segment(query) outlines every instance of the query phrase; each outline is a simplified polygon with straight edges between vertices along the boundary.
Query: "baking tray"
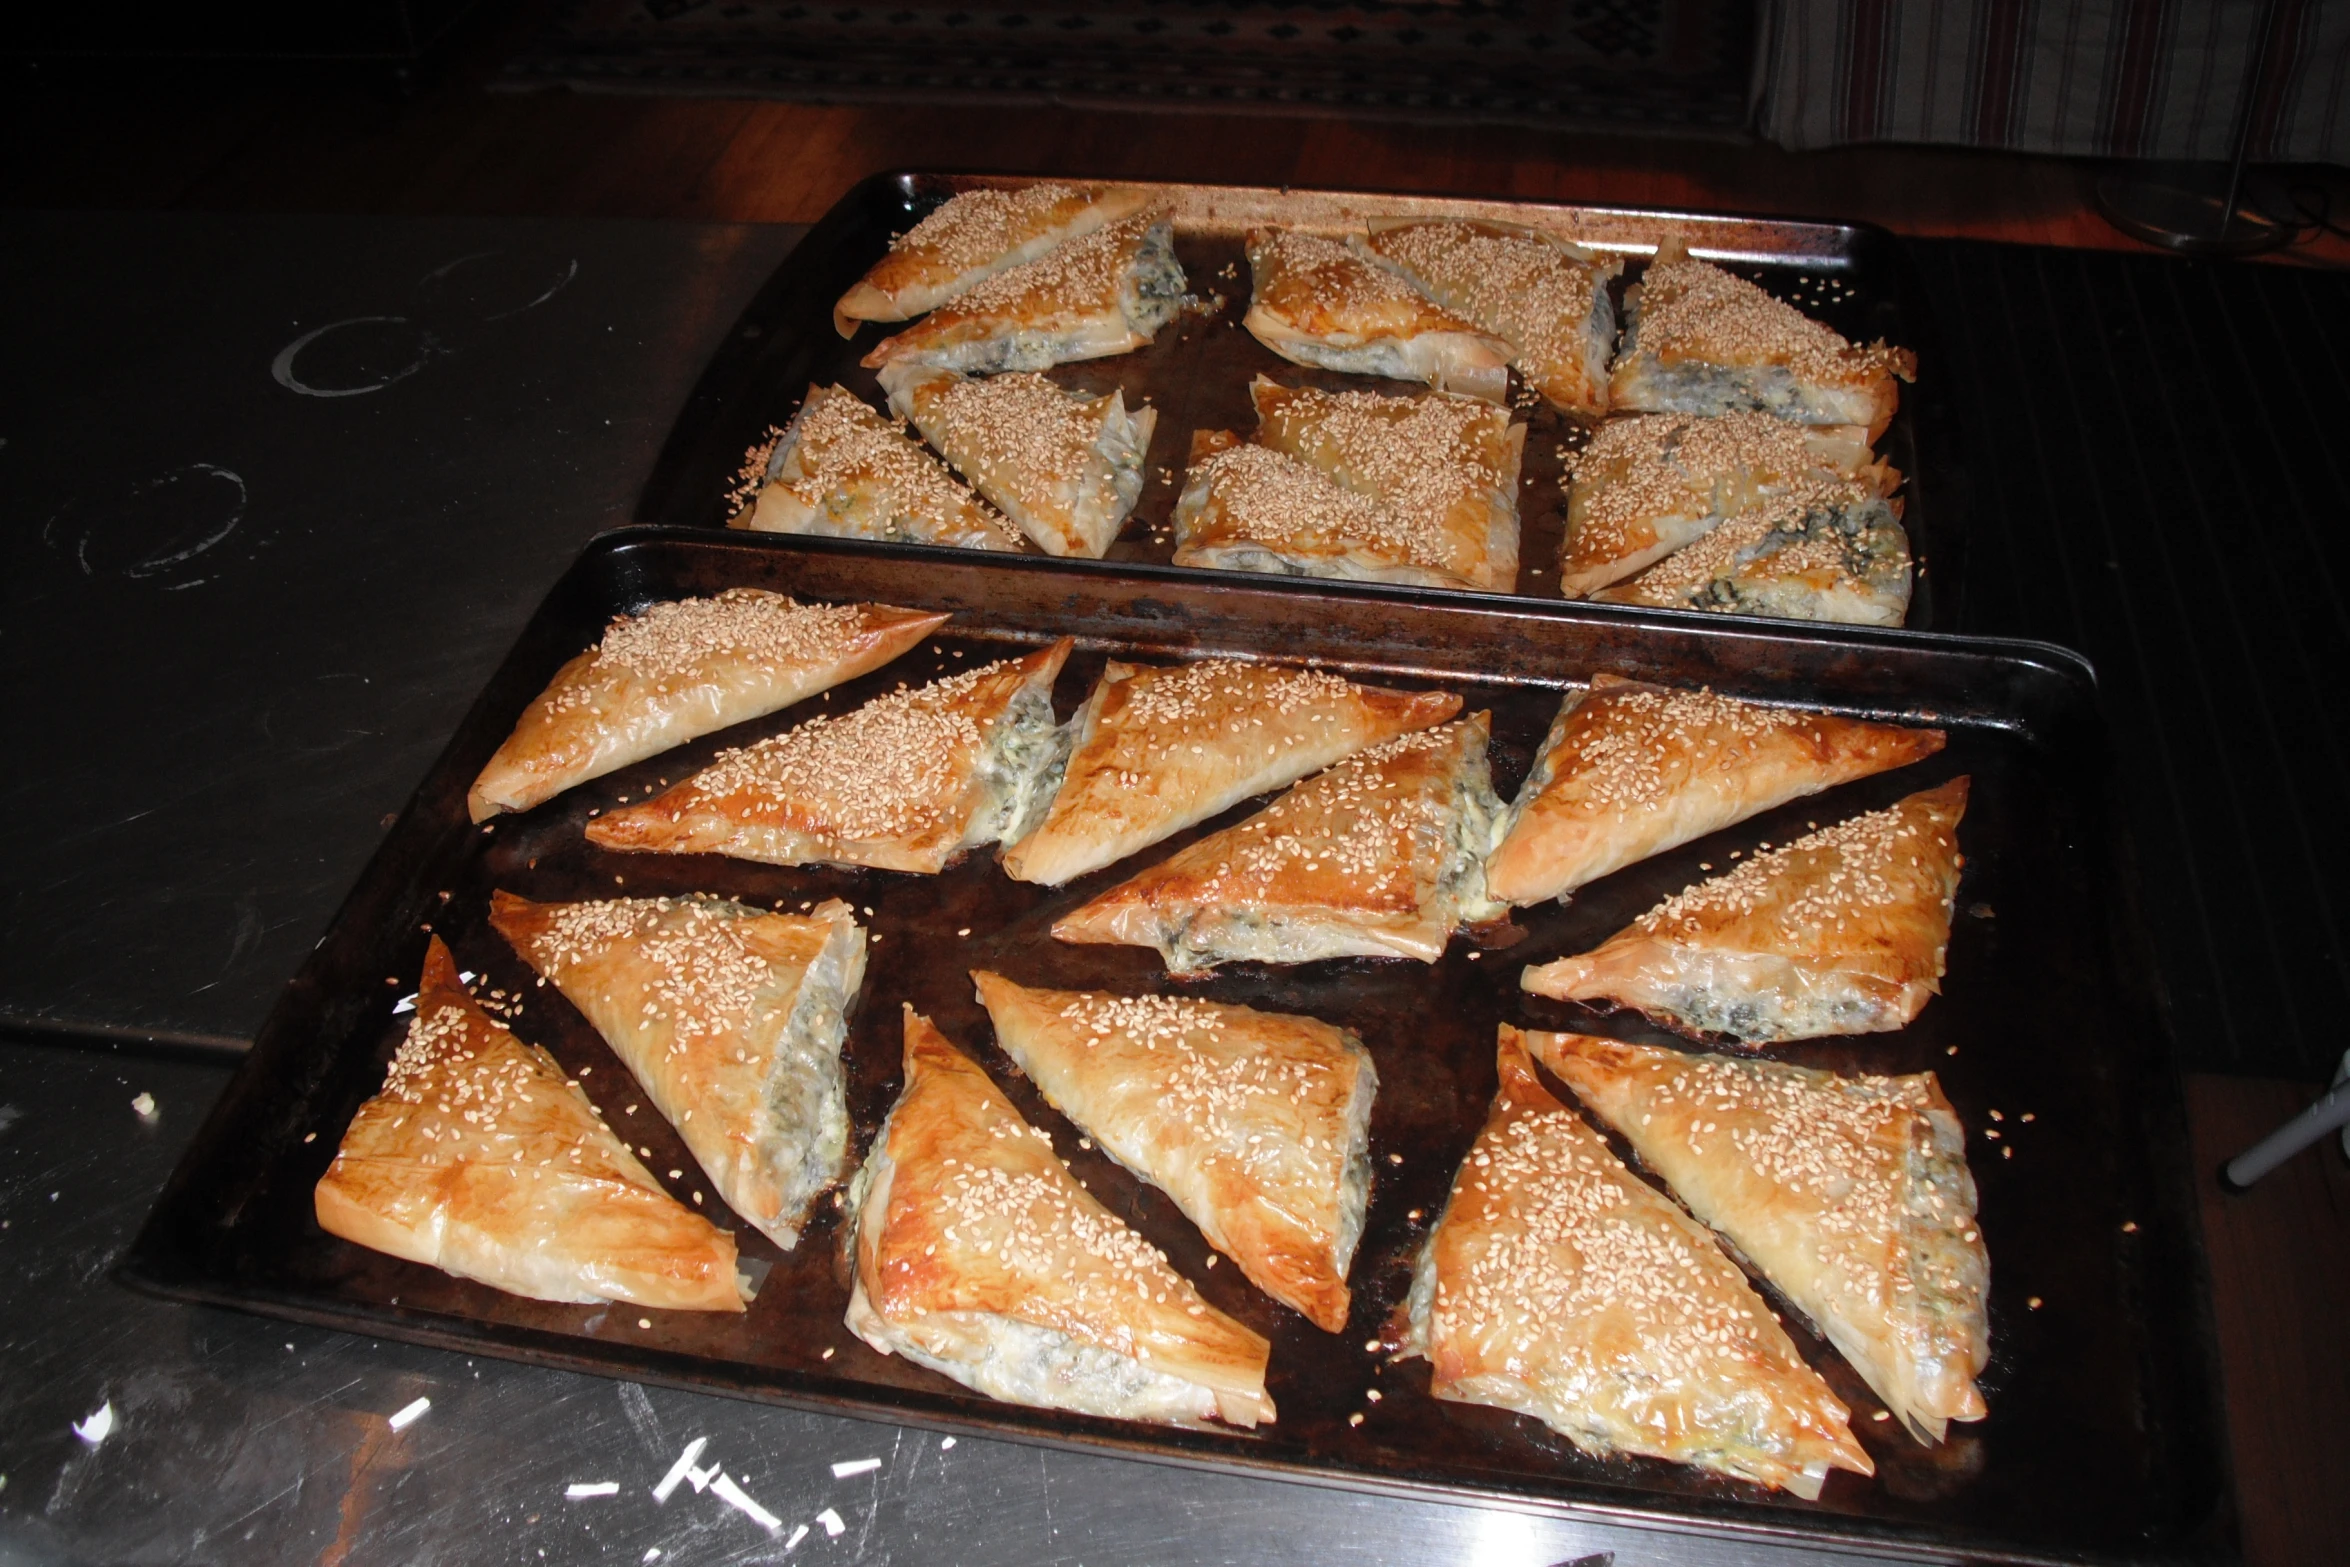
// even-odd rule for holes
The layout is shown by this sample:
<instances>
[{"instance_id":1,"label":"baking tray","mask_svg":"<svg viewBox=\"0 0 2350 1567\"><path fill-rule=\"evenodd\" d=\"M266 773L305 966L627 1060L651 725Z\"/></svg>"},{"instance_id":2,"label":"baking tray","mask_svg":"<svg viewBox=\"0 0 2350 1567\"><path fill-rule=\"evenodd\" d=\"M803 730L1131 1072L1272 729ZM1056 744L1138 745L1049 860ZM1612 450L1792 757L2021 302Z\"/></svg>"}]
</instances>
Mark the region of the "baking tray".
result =
<instances>
[{"instance_id":1,"label":"baking tray","mask_svg":"<svg viewBox=\"0 0 2350 1567\"><path fill-rule=\"evenodd\" d=\"M1651 1525L2019 1561L2205 1559L2227 1548L2225 1455L2178 1086L2108 859L2104 741L2091 673L2076 654L2034 644L1853 633L1836 642L1770 625L1584 615L1561 606L1386 588L1350 591L1142 567L1073 576L1052 562L692 530L625 529L600 537L556 586L395 825L190 1148L123 1267L146 1290L376 1335L896 1422L1403 1494L1510 1503ZM1012 883L982 854L936 878L600 852L582 839L585 816L796 720L787 711L622 771L482 830L466 820L465 787L553 671L622 610L735 585L954 611L945 635L819 704L837 710L882 690L1069 633L1080 640L1057 697L1072 712L1105 657L1280 656L1406 687L1444 686L1493 711L1496 784L1514 792L1564 687L1604 670L1950 728L1949 750L1928 763L1786 807L1516 916L1524 937L1504 950L1457 942L1438 965L1360 960L1222 972L1188 991L1342 1022L1363 1034L1381 1073L1371 1138L1377 1174L1347 1333L1324 1335L1219 1267L1169 1203L1090 1151L998 1053L965 971L987 965L1028 983L1166 991L1154 952L1053 943L1050 920L1144 862L1130 861L1056 891ZM1835 1354L1797 1329L1881 1467L1873 1481L1837 1473L1815 1505L1647 1459L1594 1460L1516 1416L1431 1400L1423 1362L1386 1366L1366 1346L1405 1290L1409 1263L1492 1094L1497 1021L1663 1040L1638 1022L1524 996L1518 967L1588 946L1723 856L1892 799L1963 770L1975 778L1946 993L1900 1034L1788 1047L1785 1058L1847 1070L1938 1072L1970 1132L1993 1268L1990 1418L1931 1451L1910 1444ZM596 1035L485 926L493 886L541 899L713 892L771 905L839 896L865 911L876 942L846 1051L860 1154L898 1087L899 1002L909 1000L980 1060L1098 1193L1227 1311L1269 1337L1277 1423L1253 1433L1175 1431L995 1404L855 1340L840 1323L846 1297L838 1214L826 1207L791 1257L736 1229L763 1287L740 1319L526 1302L324 1236L309 1196L357 1105L379 1086L431 924L485 985L527 998L516 1029L563 1061L660 1172L696 1169ZM1240 817L1246 805L1173 840L1162 853Z\"/></svg>"},{"instance_id":2,"label":"baking tray","mask_svg":"<svg viewBox=\"0 0 2350 1567\"><path fill-rule=\"evenodd\" d=\"M1669 211L1411 195L1070 179L1077 188L1115 183L1153 191L1173 213L1177 251L1195 295L1222 294L1226 304L1211 317L1187 313L1140 352L1050 370L1061 384L1097 393L1114 387L1159 409L1139 504L1107 556L1110 565L1171 560L1171 519L1194 429L1255 430L1247 386L1260 371L1293 385L1420 392L1419 384L1318 371L1283 361L1238 327L1251 292L1242 240L1249 229L1269 222L1339 232L1378 215L1476 217L1533 225L1628 259L1627 284L1662 237L1679 233L1696 254L1744 273L1859 342L1881 337L1917 351L1921 367L1878 451L1907 477L1904 518L1918 569L1907 627L1946 633L1958 629L1964 581L1964 471L1953 414L1942 394L1947 365L1907 253L1890 234L1870 226ZM906 228L954 192L978 186L1024 187L1035 179L902 172L872 176L845 194L778 267L718 350L676 422L635 512L639 523L723 527L746 451L797 410L809 385L839 381L878 407L885 400L859 359L895 326L867 323L847 342L833 328L832 304ZM1521 595L1556 599L1557 556L1564 528L1563 453L1583 437L1574 423L1545 405L1515 412L1529 424L1521 486ZM1598 614L1649 613L1591 604Z\"/></svg>"}]
</instances>

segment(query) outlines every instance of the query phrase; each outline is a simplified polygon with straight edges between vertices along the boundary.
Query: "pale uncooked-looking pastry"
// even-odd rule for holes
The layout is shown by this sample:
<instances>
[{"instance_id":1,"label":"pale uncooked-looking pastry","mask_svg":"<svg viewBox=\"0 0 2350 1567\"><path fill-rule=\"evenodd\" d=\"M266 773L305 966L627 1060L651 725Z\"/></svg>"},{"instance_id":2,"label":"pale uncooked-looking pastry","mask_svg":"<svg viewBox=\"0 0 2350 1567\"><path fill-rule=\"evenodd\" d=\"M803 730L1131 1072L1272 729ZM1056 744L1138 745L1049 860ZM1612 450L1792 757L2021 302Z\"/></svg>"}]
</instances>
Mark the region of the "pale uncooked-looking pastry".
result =
<instances>
[{"instance_id":1,"label":"pale uncooked-looking pastry","mask_svg":"<svg viewBox=\"0 0 2350 1567\"><path fill-rule=\"evenodd\" d=\"M1599 589L1592 597L1605 602L1879 626L1898 626L1904 621L1913 587L1908 538L1898 519L1898 502L1888 501L1876 479L1815 477L1762 501L1630 579Z\"/></svg>"},{"instance_id":2,"label":"pale uncooked-looking pastry","mask_svg":"<svg viewBox=\"0 0 2350 1567\"><path fill-rule=\"evenodd\" d=\"M984 550L1018 551L1023 537L997 511L962 486L919 444L845 388L811 386L803 404L752 479L758 485L750 504L730 520L730 526L758 531L932 544Z\"/></svg>"},{"instance_id":3,"label":"pale uncooked-looking pastry","mask_svg":"<svg viewBox=\"0 0 2350 1567\"><path fill-rule=\"evenodd\" d=\"M667 602L615 620L597 645L567 661L529 707L471 787L467 806L476 823L502 812L528 810L562 791L717 730L768 714L885 664L918 643L950 616L883 605L801 603L764 589L736 588L712 596Z\"/></svg>"},{"instance_id":4,"label":"pale uncooked-looking pastry","mask_svg":"<svg viewBox=\"0 0 2350 1567\"><path fill-rule=\"evenodd\" d=\"M1570 1034L1531 1034L1534 1054L1634 1148L1700 1220L1714 1228L1810 1319L1920 1441L1940 1441L1950 1421L1980 1420L1989 1412L1974 1379L1988 1362L1987 1266L1962 1126L1933 1075L1849 1077L1773 1062L1698 1055Z\"/></svg>"},{"instance_id":5,"label":"pale uncooked-looking pastry","mask_svg":"<svg viewBox=\"0 0 2350 1567\"><path fill-rule=\"evenodd\" d=\"M1498 1049L1500 1083L1489 1117L1455 1177L1446 1208L1422 1250L1407 1303L1405 1351L1429 1359L1434 1397L1498 1407L1536 1418L1594 1456L1628 1453L1686 1463L1816 1499L1832 1467L1871 1475L1874 1465L1849 1431L1849 1411L1802 1359L1763 1301L1703 1228L1624 1167L1600 1136L1540 1085L1520 1031L1503 1024Z\"/></svg>"},{"instance_id":6,"label":"pale uncooked-looking pastry","mask_svg":"<svg viewBox=\"0 0 2350 1567\"><path fill-rule=\"evenodd\" d=\"M883 1354L898 1354L999 1401L1156 1423L1253 1427L1276 1418L1264 1385L1268 1341L1209 1305L1160 1253L1095 1200L1055 1156L1049 1136L1029 1126L983 1072L908 1006L905 1013L904 1086L850 1190L852 1285L845 1323L859 1338Z\"/></svg>"},{"instance_id":7,"label":"pale uncooked-looking pastry","mask_svg":"<svg viewBox=\"0 0 2350 1567\"><path fill-rule=\"evenodd\" d=\"M540 905L499 890L494 896L490 923L593 1024L681 1137L724 1201L786 1251L796 1246L811 1203L843 1174L848 1126L842 1051L847 1010L862 984L866 942L847 903L828 901L806 915L771 913L713 897L604 900Z\"/></svg>"},{"instance_id":8,"label":"pale uncooked-looking pastry","mask_svg":"<svg viewBox=\"0 0 2350 1567\"><path fill-rule=\"evenodd\" d=\"M735 1312L745 1309L734 1239L666 1194L553 1060L483 1013L464 988L445 944L435 935L428 944L415 1011L380 1091L360 1107L313 1196L320 1227L353 1243L518 1295L559 1302L621 1301L644 1307Z\"/></svg>"},{"instance_id":9,"label":"pale uncooked-looking pastry","mask_svg":"<svg viewBox=\"0 0 2350 1567\"><path fill-rule=\"evenodd\" d=\"M1014 190L982 188L963 191L949 198L891 244L890 250L836 304L833 321L842 337L853 335L857 321L904 321L932 309L991 276L1039 257L1056 246L1139 212L1151 199L1144 191L1114 187L1085 191L1052 182Z\"/></svg>"},{"instance_id":10,"label":"pale uncooked-looking pastry","mask_svg":"<svg viewBox=\"0 0 2350 1567\"><path fill-rule=\"evenodd\" d=\"M1964 775L1888 807L1816 830L1667 899L1593 951L1524 970L1523 987L1554 999L1629 1005L1674 1028L1761 1043L1898 1029L1912 1020L1939 988L1950 931L1952 903L1963 862L1956 840L1970 782Z\"/></svg>"},{"instance_id":11,"label":"pale uncooked-looking pastry","mask_svg":"<svg viewBox=\"0 0 2350 1567\"><path fill-rule=\"evenodd\" d=\"M1246 244L1252 272L1252 297L1243 325L1261 344L1294 363L1339 372L1412 380L1497 403L1507 394L1509 344L1437 305L1396 273L1366 260L1343 241L1290 229L1252 230Z\"/></svg>"},{"instance_id":12,"label":"pale uncooked-looking pastry","mask_svg":"<svg viewBox=\"0 0 2350 1567\"><path fill-rule=\"evenodd\" d=\"M1363 1225L1371 1178L1367 1136L1377 1079L1369 1054L1353 1033L1316 1020L1197 1000L1024 988L989 972L972 975L1003 1049L1051 1102L1119 1164L1168 1194L1217 1250L1230 1257L1256 1286L1332 1333L1345 1330L1350 1300L1346 1278Z\"/></svg>"},{"instance_id":13,"label":"pale uncooked-looking pastry","mask_svg":"<svg viewBox=\"0 0 2350 1567\"><path fill-rule=\"evenodd\" d=\"M605 849L716 854L780 865L826 863L935 874L965 850L1019 838L1032 826L1055 791L1070 736L1055 725L1051 687L1073 644L1065 638L1025 658L991 663L915 689L894 691L841 714L814 717L787 732L719 756L706 768L655 798L606 812L586 825L587 839Z\"/></svg>"},{"instance_id":14,"label":"pale uncooked-looking pastry","mask_svg":"<svg viewBox=\"0 0 2350 1567\"><path fill-rule=\"evenodd\" d=\"M1173 512L1175 565L1457 589L1477 586L1445 565L1461 553L1443 531L1451 512L1434 515L1402 511L1343 486L1309 463L1263 446L1243 442L1229 431L1195 431L1185 482ZM1482 523L1470 549L1484 543Z\"/></svg>"}]
</instances>

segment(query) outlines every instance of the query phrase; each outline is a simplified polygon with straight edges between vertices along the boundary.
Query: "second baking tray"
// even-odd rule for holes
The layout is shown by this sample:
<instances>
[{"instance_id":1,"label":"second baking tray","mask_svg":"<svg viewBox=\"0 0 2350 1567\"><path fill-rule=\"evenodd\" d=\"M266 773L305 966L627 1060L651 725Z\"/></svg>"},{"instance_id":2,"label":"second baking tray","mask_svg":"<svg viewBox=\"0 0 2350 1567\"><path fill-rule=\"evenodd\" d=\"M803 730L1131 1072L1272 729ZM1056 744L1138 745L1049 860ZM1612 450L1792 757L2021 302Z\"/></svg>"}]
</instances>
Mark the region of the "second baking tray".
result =
<instances>
[{"instance_id":1,"label":"second baking tray","mask_svg":"<svg viewBox=\"0 0 2350 1567\"><path fill-rule=\"evenodd\" d=\"M1965 580L1964 476L1940 345L1905 253L1889 233L1861 225L1517 201L1210 185L1116 182L1151 191L1173 215L1177 251L1194 295L1223 297L1213 315L1185 314L1137 353L1055 367L1053 379L1092 394L1123 387L1129 407L1146 400L1159 410L1140 501L1109 553L1111 563L1168 562L1174 550L1170 522L1194 429L1255 429L1247 386L1260 372L1292 385L1412 392L1424 387L1295 366L1263 347L1238 325L1251 293L1242 239L1251 227L1281 223L1340 233L1375 215L1478 218L1533 225L1627 260L1632 275L1662 237L1679 234L1697 254L1741 272L1858 342L1881 338L1917 351L1921 367L1878 451L1907 477L1904 520L1918 567L1907 627L1954 632ZM901 173L873 176L847 192L780 265L721 345L678 419L636 511L639 522L722 527L745 454L770 427L787 424L811 384L843 383L875 406L884 403L872 373L857 362L896 326L867 324L845 342L832 327L832 305L906 228L957 190L1039 184L1012 177ZM1564 528L1563 453L1581 434L1546 405L1513 411L1528 427L1521 487L1521 596L1556 599L1558 552ZM1592 614L1625 614L1618 606L1593 604Z\"/></svg>"},{"instance_id":2,"label":"second baking tray","mask_svg":"<svg viewBox=\"0 0 2350 1567\"><path fill-rule=\"evenodd\" d=\"M174 1175L124 1269L146 1289L379 1335L805 1407L1395 1493L1505 1501L1675 1527L2028 1561L2200 1559L2224 1534L2226 1486L2177 1084L2125 937L2103 810L2104 745L2089 672L2073 655L2033 645L1856 635L1835 642L1756 626L1578 615L1558 607L1383 589L1342 592L1140 568L1074 577L1049 561L961 558L819 541L641 529L600 538L556 587L397 823ZM1949 750L1926 763L1799 802L1515 916L1525 935L1506 949L1456 942L1437 965L1359 960L1223 970L1187 992L1333 1020L1361 1033L1380 1071L1371 1142L1377 1174L1347 1332L1329 1336L1255 1292L1162 1197L1089 1150L997 1051L967 971L986 966L1026 983L1161 993L1174 988L1151 951L1055 943L1054 916L1253 804L1060 891L1011 883L983 852L936 878L599 851L581 837L587 815L680 778L722 748L1065 632L1081 642L1057 694L1066 714L1110 655L1160 662L1211 653L1301 660L1390 685L1452 689L1494 714L1496 783L1512 793L1565 688L1603 670L1950 729ZM1520 966L1585 948L1722 859L1963 773L1976 782L1960 838L1967 860L1943 995L1901 1033L1798 1045L1773 1054L1844 1071L1938 1073L1967 1127L1992 1265L1990 1416L1930 1450L1907 1440L1839 1357L1788 1319L1803 1352L1850 1405L1878 1476L1834 1475L1815 1504L1656 1461L1591 1459L1529 1420L1430 1398L1424 1362L1388 1365L1370 1349L1491 1097L1497 1022L1664 1040L1637 1022L1524 996ZM310 1197L357 1105L380 1086L431 926L487 990L522 999L515 1030L552 1051L679 1196L732 1223L600 1038L485 925L493 887L544 900L711 891L769 907L845 897L875 940L846 1053L860 1155L898 1088L900 1002L911 1002L978 1058L1098 1193L1222 1308L1269 1337L1277 1422L1252 1433L1179 1431L993 1404L848 1334L838 1214L826 1207L792 1255L736 1229L762 1288L741 1318L534 1303L354 1247L318 1230ZM954 611L933 642L824 699L654 758L483 829L466 820L465 787L551 673L624 610L733 586Z\"/></svg>"}]
</instances>

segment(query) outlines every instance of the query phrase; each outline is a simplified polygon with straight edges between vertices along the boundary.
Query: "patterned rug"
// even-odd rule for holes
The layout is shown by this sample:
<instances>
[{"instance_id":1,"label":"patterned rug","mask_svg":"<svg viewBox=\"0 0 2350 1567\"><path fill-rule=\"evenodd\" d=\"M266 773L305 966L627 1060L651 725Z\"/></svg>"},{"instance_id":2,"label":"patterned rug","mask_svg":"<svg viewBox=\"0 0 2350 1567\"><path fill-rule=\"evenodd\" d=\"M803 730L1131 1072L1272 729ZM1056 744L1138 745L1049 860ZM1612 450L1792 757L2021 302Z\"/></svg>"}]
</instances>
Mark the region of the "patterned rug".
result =
<instances>
[{"instance_id":1,"label":"patterned rug","mask_svg":"<svg viewBox=\"0 0 2350 1567\"><path fill-rule=\"evenodd\" d=\"M1332 3L1328 0L1200 0L1184 6L1141 0L969 0L962 4L799 4L754 0L565 0L546 27L503 71L499 85L788 98L820 102L907 101L1275 112L1729 136L1744 130L1753 30L1752 0L1413 0L1409 3Z\"/></svg>"}]
</instances>

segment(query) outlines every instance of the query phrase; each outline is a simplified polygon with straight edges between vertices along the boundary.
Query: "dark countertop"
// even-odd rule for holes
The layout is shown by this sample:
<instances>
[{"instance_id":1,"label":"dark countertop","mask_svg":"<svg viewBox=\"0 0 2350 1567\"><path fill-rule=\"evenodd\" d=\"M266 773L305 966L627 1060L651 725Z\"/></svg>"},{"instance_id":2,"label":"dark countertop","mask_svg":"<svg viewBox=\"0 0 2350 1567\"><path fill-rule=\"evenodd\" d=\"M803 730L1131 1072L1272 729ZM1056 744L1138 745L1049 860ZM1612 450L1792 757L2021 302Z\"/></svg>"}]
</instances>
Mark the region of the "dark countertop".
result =
<instances>
[{"instance_id":1,"label":"dark countertop","mask_svg":"<svg viewBox=\"0 0 2350 1567\"><path fill-rule=\"evenodd\" d=\"M0 823L0 1262L0 1565L24 1563L952 1562L1620 1563L1793 1562L1802 1553L1202 1473L909 1431L462 1357L140 1298L108 1276L234 1058L539 595L590 533L621 520L695 374L793 229L538 221L12 215L0 220L0 314L10 351L0 387L0 509L8 552L0 689L19 746ZM787 1526L780 1539L690 1488L657 1506L646 1491L691 1437ZM110 1404L113 1433L92 1447L71 1426ZM432 1410L396 1435L384 1417L421 1396ZM610 1480L620 1495L566 1502L566 1484ZM835 1481L830 1463L872 1456L878 1471Z\"/></svg>"}]
</instances>

